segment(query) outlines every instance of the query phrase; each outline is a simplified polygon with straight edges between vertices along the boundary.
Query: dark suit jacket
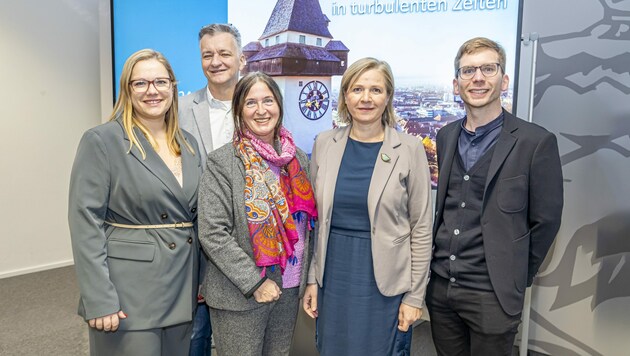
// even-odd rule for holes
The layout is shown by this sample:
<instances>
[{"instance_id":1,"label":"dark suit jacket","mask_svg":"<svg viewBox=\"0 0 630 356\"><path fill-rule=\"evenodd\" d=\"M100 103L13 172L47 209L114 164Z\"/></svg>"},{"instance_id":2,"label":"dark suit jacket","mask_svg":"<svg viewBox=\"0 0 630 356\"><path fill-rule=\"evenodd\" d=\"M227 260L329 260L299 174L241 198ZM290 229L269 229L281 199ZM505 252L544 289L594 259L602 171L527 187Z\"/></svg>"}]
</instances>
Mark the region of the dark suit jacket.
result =
<instances>
[{"instance_id":1,"label":"dark suit jacket","mask_svg":"<svg viewBox=\"0 0 630 356\"><path fill-rule=\"evenodd\" d=\"M560 159L555 136L540 126L526 122L504 111L504 123L492 157L486 181L481 214L481 224L485 256L491 282L500 304L507 314L516 315L522 310L525 288L530 286L560 227L563 202L563 183ZM443 218L444 206L452 164L458 152L458 139L461 129L461 119L442 128L437 134L437 150L439 170L439 177L436 204L436 217L433 230L434 239Z\"/></svg>"}]
</instances>

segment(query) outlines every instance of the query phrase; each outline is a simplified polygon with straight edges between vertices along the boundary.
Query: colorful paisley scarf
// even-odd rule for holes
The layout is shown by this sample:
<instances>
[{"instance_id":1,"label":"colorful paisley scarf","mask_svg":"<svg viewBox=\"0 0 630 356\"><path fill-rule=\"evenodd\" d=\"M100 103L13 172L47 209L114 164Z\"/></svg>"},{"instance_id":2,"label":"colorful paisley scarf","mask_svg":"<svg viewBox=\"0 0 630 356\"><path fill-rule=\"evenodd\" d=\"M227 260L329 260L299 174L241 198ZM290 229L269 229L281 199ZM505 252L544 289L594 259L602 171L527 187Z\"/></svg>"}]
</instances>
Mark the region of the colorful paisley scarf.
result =
<instances>
[{"instance_id":1,"label":"colorful paisley scarf","mask_svg":"<svg viewBox=\"0 0 630 356\"><path fill-rule=\"evenodd\" d=\"M246 214L256 265L263 268L262 275L264 275L266 266L280 265L283 273L288 259L292 257L294 250L294 246L298 239L295 222L304 218L308 219L308 228L312 228L317 216L314 194L310 183L295 154L296 150L292 135L282 126L279 132L281 148L279 155L273 146L262 141L247 131L235 143L238 154L245 167L245 188L244 193ZM278 167L282 167L279 180L270 169L266 161Z\"/></svg>"}]
</instances>

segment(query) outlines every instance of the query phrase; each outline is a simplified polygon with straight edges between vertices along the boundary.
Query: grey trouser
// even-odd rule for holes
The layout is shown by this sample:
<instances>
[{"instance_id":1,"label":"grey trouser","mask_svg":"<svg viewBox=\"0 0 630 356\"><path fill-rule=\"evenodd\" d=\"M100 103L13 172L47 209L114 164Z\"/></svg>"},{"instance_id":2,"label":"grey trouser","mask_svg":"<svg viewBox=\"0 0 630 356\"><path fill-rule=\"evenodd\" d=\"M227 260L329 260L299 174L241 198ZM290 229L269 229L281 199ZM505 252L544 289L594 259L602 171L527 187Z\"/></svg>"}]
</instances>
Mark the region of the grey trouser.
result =
<instances>
[{"instance_id":1,"label":"grey trouser","mask_svg":"<svg viewBox=\"0 0 630 356\"><path fill-rule=\"evenodd\" d=\"M91 356L109 356L113 355L120 356L167 356L188 355L192 328L192 323L189 322L162 328L134 331L123 331L109 332L99 331L89 327L90 353Z\"/></svg>"},{"instance_id":2,"label":"grey trouser","mask_svg":"<svg viewBox=\"0 0 630 356\"><path fill-rule=\"evenodd\" d=\"M299 288L282 289L282 294L278 301L272 303L262 304L260 308L244 311L230 311L210 308L213 332L217 354L221 356L232 356L236 355L243 356L276 356L289 355L294 328L297 319L299 300Z\"/></svg>"}]
</instances>

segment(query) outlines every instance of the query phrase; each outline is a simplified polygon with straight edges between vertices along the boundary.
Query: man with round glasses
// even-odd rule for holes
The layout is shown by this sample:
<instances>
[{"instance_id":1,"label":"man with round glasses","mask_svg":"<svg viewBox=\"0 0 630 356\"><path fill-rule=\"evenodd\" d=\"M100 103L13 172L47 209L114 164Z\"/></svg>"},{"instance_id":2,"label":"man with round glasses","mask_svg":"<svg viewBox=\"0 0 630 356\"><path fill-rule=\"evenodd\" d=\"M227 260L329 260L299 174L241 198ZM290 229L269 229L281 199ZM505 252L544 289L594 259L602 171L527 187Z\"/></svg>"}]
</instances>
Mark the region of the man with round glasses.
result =
<instances>
[{"instance_id":1,"label":"man with round glasses","mask_svg":"<svg viewBox=\"0 0 630 356\"><path fill-rule=\"evenodd\" d=\"M181 128L191 133L197 140L202 156L203 167L205 171L206 154L232 141L234 130L231 108L231 102L235 87L239 79L240 70L244 68L246 61L241 48L241 37L239 31L233 26L229 24L210 24L202 28L198 34L202 68L207 81L207 86L180 99L179 114ZM211 355L211 339L212 333L208 307L200 295L197 314L193 323L193 332L190 351L190 356ZM200 282L203 282L207 258L204 253L200 252Z\"/></svg>"},{"instance_id":2,"label":"man with round glasses","mask_svg":"<svg viewBox=\"0 0 630 356\"><path fill-rule=\"evenodd\" d=\"M464 103L467 116L443 127L437 134L437 149L439 176L433 232L434 248L430 281L427 289L426 302L430 315L432 334L438 355L511 355L516 333L520 321L526 287L530 286L559 229L563 203L563 179L556 137L542 127L519 119L501 107L501 92L508 89L509 79L504 72L506 58L504 49L497 43L486 38L473 38L461 46L455 60L454 94L459 95Z\"/></svg>"},{"instance_id":3,"label":"man with round glasses","mask_svg":"<svg viewBox=\"0 0 630 356\"><path fill-rule=\"evenodd\" d=\"M476 73L479 68L484 77L488 78L494 76L498 73L499 69L503 70L500 63L488 63L490 64L485 64L478 66L466 66L458 68L458 74L461 79L468 80L472 79Z\"/></svg>"}]
</instances>

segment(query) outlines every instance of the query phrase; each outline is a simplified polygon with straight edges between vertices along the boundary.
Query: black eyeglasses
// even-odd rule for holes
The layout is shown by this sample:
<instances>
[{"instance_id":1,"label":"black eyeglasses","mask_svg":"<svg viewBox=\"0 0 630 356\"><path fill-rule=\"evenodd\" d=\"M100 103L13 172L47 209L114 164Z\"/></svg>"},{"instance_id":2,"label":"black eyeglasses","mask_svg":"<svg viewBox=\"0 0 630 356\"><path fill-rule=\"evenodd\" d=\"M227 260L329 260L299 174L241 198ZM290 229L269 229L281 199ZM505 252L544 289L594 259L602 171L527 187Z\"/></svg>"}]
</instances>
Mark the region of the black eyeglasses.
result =
<instances>
[{"instance_id":1,"label":"black eyeglasses","mask_svg":"<svg viewBox=\"0 0 630 356\"><path fill-rule=\"evenodd\" d=\"M141 79L135 80L130 81L130 85L133 91L138 93L142 93L146 92L151 84L153 84L157 91L165 91L170 90L173 82L170 78L157 78L150 81L145 79Z\"/></svg>"},{"instance_id":2,"label":"black eyeglasses","mask_svg":"<svg viewBox=\"0 0 630 356\"><path fill-rule=\"evenodd\" d=\"M466 66L460 67L457 71L457 73L461 79L466 80L472 79L476 73L479 68L483 76L487 78L495 76L502 67L499 63L491 63L489 64L484 64L480 66Z\"/></svg>"}]
</instances>

